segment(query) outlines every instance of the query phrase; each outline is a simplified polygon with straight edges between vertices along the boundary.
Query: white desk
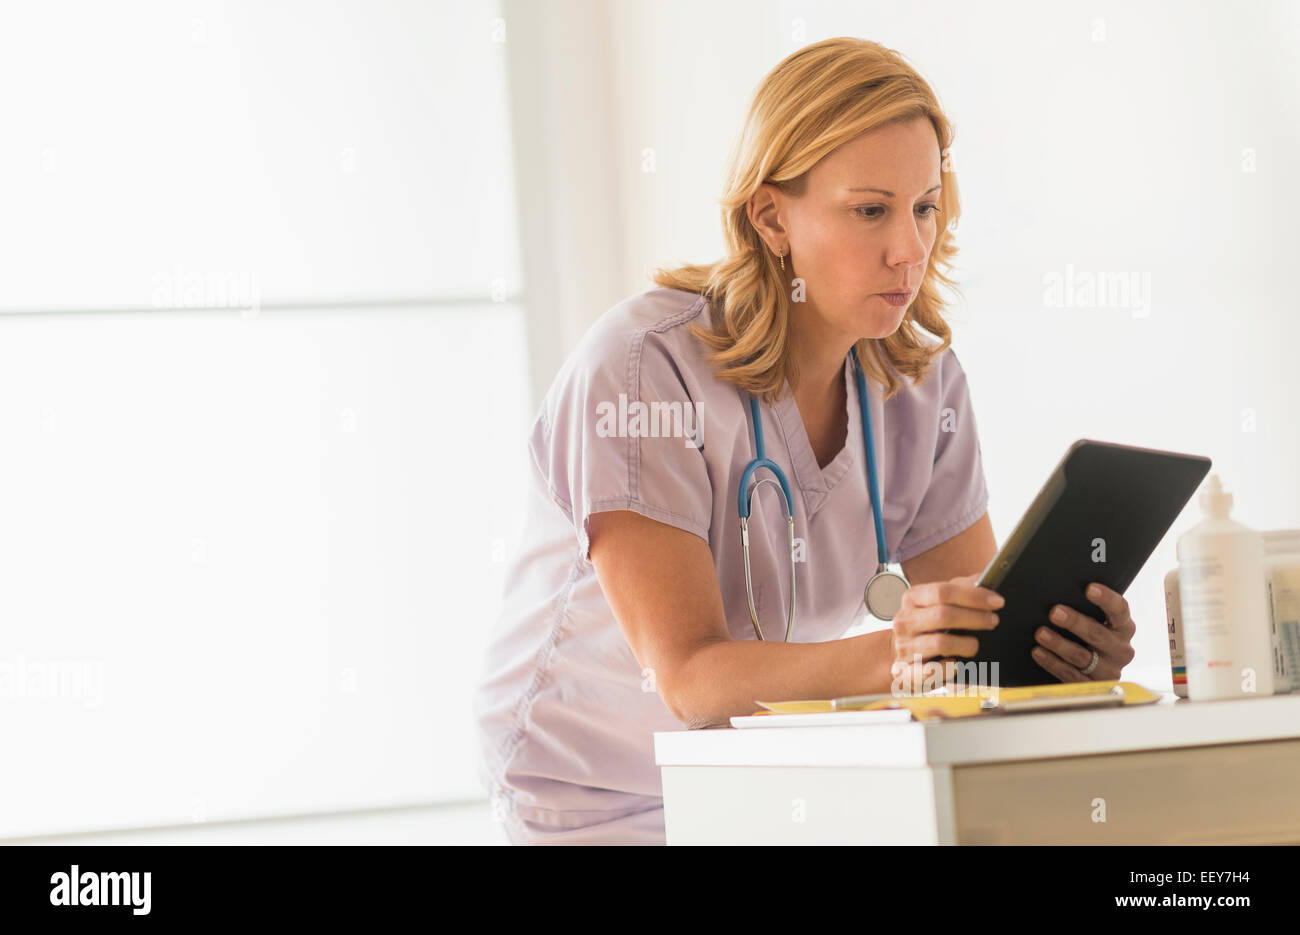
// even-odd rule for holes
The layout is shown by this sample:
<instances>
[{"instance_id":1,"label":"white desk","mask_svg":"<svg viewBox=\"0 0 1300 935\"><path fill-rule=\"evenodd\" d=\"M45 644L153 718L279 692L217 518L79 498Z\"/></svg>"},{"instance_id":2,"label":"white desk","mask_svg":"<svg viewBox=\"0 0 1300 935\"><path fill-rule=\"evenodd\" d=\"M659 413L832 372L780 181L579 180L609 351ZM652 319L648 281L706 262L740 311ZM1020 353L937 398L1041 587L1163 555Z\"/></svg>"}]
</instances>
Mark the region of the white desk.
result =
<instances>
[{"instance_id":1,"label":"white desk","mask_svg":"<svg viewBox=\"0 0 1300 935\"><path fill-rule=\"evenodd\" d=\"M1043 844L1149 844L1300 843L1300 694L1193 703L1168 694L1157 704L1126 708L983 717L971 720L791 728L685 730L655 734L656 761L661 766L668 843Z\"/></svg>"}]
</instances>

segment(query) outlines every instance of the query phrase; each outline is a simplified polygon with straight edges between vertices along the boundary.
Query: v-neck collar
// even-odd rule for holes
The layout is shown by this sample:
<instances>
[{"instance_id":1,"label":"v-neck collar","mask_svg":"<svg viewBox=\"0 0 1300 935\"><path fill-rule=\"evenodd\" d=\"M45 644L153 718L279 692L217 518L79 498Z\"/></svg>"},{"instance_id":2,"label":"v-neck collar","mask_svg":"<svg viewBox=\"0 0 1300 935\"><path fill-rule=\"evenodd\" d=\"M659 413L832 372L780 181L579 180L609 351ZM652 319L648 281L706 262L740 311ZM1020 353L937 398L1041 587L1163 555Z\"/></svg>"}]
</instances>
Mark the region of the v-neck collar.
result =
<instances>
[{"instance_id":1,"label":"v-neck collar","mask_svg":"<svg viewBox=\"0 0 1300 935\"><path fill-rule=\"evenodd\" d=\"M819 466L801 415L787 380L783 386L781 396L773 407L790 455L795 484L802 492L807 513L811 517L824 502L833 488L856 464L862 464L856 453L864 450L856 380L853 376L851 359L846 356L843 372L846 388L846 404L848 424L844 446L823 469ZM873 411L873 422L878 421Z\"/></svg>"}]
</instances>

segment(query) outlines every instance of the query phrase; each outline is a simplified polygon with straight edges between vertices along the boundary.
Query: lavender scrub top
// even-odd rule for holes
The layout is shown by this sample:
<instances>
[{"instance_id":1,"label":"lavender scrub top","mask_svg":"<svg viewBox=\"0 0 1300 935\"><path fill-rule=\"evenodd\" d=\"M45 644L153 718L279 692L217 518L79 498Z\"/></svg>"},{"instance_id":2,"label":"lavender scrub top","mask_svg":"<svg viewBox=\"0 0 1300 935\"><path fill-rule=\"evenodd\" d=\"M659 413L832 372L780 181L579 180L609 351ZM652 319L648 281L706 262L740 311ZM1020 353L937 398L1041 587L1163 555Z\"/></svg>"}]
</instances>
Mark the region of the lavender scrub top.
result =
<instances>
[{"instance_id":1,"label":"lavender scrub top","mask_svg":"<svg viewBox=\"0 0 1300 935\"><path fill-rule=\"evenodd\" d=\"M685 290L653 289L615 305L595 322L562 367L545 398L529 438L530 481L522 539L507 571L503 610L493 632L474 705L482 751L480 774L512 841L563 840L663 844L661 781L653 750L653 733L683 729L636 660L602 591L588 552L588 517L601 511L630 510L699 536L710 545L731 639L754 640L745 587L737 505L741 471L755 455L747 393L716 378L689 326L710 324L711 303ZM867 376L888 561L906 561L960 533L986 513L987 494L976 424L964 373L951 347L935 358L920 384L902 376L898 394L884 402L882 384ZM862 591L876 564L876 551L856 383L847 358L844 371L849 417L846 445L821 469L787 384L778 403L760 406L767 456L783 468L791 486L798 555L794 642L834 641L867 616ZM783 637L790 562L787 530L779 491L765 484L754 496L750 527L754 594L760 622L769 640Z\"/></svg>"}]
</instances>

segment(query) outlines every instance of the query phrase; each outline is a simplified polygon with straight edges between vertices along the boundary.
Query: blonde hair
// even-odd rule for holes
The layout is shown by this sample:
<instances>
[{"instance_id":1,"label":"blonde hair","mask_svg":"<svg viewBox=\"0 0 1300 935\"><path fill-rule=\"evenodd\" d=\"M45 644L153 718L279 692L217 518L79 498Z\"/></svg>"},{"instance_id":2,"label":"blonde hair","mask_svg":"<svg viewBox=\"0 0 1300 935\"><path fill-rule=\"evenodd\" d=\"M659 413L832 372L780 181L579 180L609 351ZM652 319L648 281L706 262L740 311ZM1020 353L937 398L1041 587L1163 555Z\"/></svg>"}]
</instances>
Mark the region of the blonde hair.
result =
<instances>
[{"instance_id":1,"label":"blonde hair","mask_svg":"<svg viewBox=\"0 0 1300 935\"><path fill-rule=\"evenodd\" d=\"M766 76L754 94L747 119L728 160L727 185L721 201L727 255L716 263L654 270L654 284L706 296L714 310L712 330L693 325L692 332L711 350L707 357L718 379L735 384L769 403L778 396L784 379L797 386L798 374L788 344L791 299L784 272L748 218L747 203L765 181L796 198L804 193L811 168L841 145L880 125L925 116L934 126L942 156L939 216L948 222L938 233L918 292L896 332L883 339L861 339L855 346L865 371L885 385L888 399L901 387L892 370L917 380L923 379L932 360L951 345L951 330L941 314L940 284L956 287L943 270L950 271L956 250L949 228L959 217L959 201L948 158L953 133L933 91L901 55L872 41L842 36L812 44L788 56ZM921 339L920 328L941 339L937 346Z\"/></svg>"}]
</instances>

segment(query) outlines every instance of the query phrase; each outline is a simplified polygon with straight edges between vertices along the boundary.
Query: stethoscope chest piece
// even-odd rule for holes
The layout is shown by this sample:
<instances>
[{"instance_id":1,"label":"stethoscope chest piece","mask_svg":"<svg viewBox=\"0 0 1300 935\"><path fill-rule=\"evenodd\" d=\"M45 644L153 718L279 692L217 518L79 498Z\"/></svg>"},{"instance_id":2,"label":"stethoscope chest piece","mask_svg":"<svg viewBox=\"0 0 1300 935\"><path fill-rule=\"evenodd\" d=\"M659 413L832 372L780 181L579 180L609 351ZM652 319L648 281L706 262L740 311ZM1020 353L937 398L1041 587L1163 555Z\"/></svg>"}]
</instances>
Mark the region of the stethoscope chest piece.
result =
<instances>
[{"instance_id":1,"label":"stethoscope chest piece","mask_svg":"<svg viewBox=\"0 0 1300 935\"><path fill-rule=\"evenodd\" d=\"M909 586L908 582L900 574L880 568L870 579L864 590L864 601L869 614L883 621L892 621L900 609L903 597Z\"/></svg>"}]
</instances>

